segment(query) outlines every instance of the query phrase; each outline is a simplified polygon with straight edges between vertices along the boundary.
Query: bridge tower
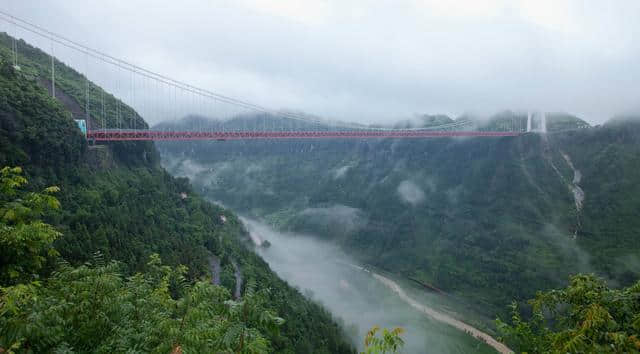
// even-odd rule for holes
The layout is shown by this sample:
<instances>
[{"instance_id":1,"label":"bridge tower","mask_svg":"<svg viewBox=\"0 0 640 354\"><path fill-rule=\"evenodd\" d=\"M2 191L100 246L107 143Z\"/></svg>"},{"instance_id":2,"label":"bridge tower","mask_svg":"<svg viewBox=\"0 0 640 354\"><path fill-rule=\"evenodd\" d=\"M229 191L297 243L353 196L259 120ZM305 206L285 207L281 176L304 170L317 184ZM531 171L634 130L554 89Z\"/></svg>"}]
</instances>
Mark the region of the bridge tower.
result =
<instances>
[{"instance_id":1,"label":"bridge tower","mask_svg":"<svg viewBox=\"0 0 640 354\"><path fill-rule=\"evenodd\" d=\"M547 133L546 112L542 111L532 113L531 111L528 111L527 118L527 127L526 132L530 132ZM534 118L537 118L537 122L538 124L536 128L533 128Z\"/></svg>"}]
</instances>

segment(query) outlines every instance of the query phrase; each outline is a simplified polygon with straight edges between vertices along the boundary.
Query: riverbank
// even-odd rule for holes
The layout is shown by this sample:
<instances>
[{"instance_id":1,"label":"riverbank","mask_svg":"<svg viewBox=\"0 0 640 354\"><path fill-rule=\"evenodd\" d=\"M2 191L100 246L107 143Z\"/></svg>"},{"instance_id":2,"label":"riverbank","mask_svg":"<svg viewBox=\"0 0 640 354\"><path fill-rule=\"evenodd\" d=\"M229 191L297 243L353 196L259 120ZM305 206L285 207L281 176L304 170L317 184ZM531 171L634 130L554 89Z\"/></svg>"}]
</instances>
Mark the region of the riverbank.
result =
<instances>
[{"instance_id":1,"label":"riverbank","mask_svg":"<svg viewBox=\"0 0 640 354\"><path fill-rule=\"evenodd\" d=\"M372 276L393 291L404 301L414 308L438 321L445 323L454 327L471 335L475 338L480 340L486 343L502 354L510 354L514 353L507 346L493 338L492 336L452 317L421 304L412 298L394 281L382 275L376 273L372 273Z\"/></svg>"},{"instance_id":2,"label":"riverbank","mask_svg":"<svg viewBox=\"0 0 640 354\"><path fill-rule=\"evenodd\" d=\"M483 341L457 328L418 311L379 280L364 272L349 265L357 263L333 244L305 235L279 232L261 222L245 218L241 218L249 230L252 242L256 244L269 241L271 247L256 247L256 250L278 275L311 299L323 305L339 321L354 343L362 349L362 341L368 329L375 325L389 328L394 327L401 327L405 329L405 353L495 353L494 349Z\"/></svg>"}]
</instances>

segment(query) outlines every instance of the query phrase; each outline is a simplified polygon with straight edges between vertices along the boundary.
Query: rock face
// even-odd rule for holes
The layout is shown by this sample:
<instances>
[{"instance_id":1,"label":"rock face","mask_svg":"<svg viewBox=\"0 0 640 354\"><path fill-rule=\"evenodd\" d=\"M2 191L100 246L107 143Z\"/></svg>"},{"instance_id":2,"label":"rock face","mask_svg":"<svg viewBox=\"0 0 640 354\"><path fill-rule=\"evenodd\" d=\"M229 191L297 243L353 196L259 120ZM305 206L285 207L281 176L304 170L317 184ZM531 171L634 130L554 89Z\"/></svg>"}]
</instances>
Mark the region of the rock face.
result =
<instances>
[{"instance_id":1,"label":"rock face","mask_svg":"<svg viewBox=\"0 0 640 354\"><path fill-rule=\"evenodd\" d=\"M89 145L87 153L87 161L90 166L95 169L102 170L109 169L115 167L115 162L113 158L112 152L108 146L104 145Z\"/></svg>"},{"instance_id":2,"label":"rock face","mask_svg":"<svg viewBox=\"0 0 640 354\"><path fill-rule=\"evenodd\" d=\"M572 190L576 207L576 211L579 213L582 209L585 197L585 193L579 185L582 179L582 175L580 171L575 168L570 158L566 153L562 152L563 157L573 172L573 178L570 185L570 189Z\"/></svg>"},{"instance_id":3,"label":"rock face","mask_svg":"<svg viewBox=\"0 0 640 354\"><path fill-rule=\"evenodd\" d=\"M212 284L216 285L220 285L220 279L221 269L220 260L218 256L212 255L210 258L210 266L212 278Z\"/></svg>"}]
</instances>

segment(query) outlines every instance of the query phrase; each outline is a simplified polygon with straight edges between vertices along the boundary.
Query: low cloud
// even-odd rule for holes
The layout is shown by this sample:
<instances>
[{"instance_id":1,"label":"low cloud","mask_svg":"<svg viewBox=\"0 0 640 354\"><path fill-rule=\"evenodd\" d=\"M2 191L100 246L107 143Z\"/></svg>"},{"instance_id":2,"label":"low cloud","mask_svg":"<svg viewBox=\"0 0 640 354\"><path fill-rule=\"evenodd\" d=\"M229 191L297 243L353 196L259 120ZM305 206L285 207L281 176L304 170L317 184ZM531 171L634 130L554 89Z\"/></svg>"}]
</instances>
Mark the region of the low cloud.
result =
<instances>
[{"instance_id":1,"label":"low cloud","mask_svg":"<svg viewBox=\"0 0 640 354\"><path fill-rule=\"evenodd\" d=\"M346 165L339 168L334 171L334 179L339 179L343 177L345 177L344 176L352 166L350 165Z\"/></svg>"},{"instance_id":2,"label":"low cloud","mask_svg":"<svg viewBox=\"0 0 640 354\"><path fill-rule=\"evenodd\" d=\"M471 345L461 344L461 334L426 317L408 305L387 288L372 277L370 273L360 270L352 265L358 263L343 252L334 244L301 233L285 233L277 232L266 224L246 218L241 218L249 231L257 237L270 242L271 246L267 248L256 248L258 252L278 275L307 296L326 307L338 320L354 343L362 350L363 340L368 329L375 325L386 327L403 327L407 332L402 336L406 343L404 349L405 353L423 353L427 348L430 352L439 353L468 352L472 349ZM330 210L350 211L352 215L354 208L344 207L308 209L313 214L333 214ZM423 293L420 298L427 306L439 302L435 295Z\"/></svg>"},{"instance_id":3,"label":"low cloud","mask_svg":"<svg viewBox=\"0 0 640 354\"><path fill-rule=\"evenodd\" d=\"M182 160L178 159L164 159L163 162L165 166L168 170L174 172L175 176L185 177L189 178L191 181L195 181L202 173L211 169L203 165L190 159L187 158Z\"/></svg>"},{"instance_id":4,"label":"low cloud","mask_svg":"<svg viewBox=\"0 0 640 354\"><path fill-rule=\"evenodd\" d=\"M347 234L357 230L366 225L367 219L364 213L359 209L339 204L337 204L332 206L323 208L306 208L299 214L306 217L312 218L315 223L327 225L331 225L333 229L338 229L343 233Z\"/></svg>"},{"instance_id":5,"label":"low cloud","mask_svg":"<svg viewBox=\"0 0 640 354\"><path fill-rule=\"evenodd\" d=\"M404 180L398 185L397 192L401 200L414 206L419 204L425 200L425 194L423 190L413 182L409 180Z\"/></svg>"},{"instance_id":6,"label":"low cloud","mask_svg":"<svg viewBox=\"0 0 640 354\"><path fill-rule=\"evenodd\" d=\"M637 85L640 69L636 64L640 51L638 11L640 4L637 0L597 1L519 1L497 0L478 1L456 0L444 1L418 0L365 2L329 0L318 1L268 0L164 2L162 7L150 0L122 1L103 6L80 0L53 1L22 0L5 2L4 10L72 39L163 74L233 97L237 97L274 109L286 108L338 119L366 122L386 122L418 113L441 112L456 115L469 111L491 113L507 108L519 109L540 108L572 112L597 124L616 113L638 109ZM113 85L113 72L103 73L103 68L90 61L88 76L122 97L129 97L128 85ZM85 68L85 57L56 46L54 53L76 68ZM12 25L0 29L24 38L48 50L52 44ZM150 114L149 121L158 121L163 115Z\"/></svg>"}]
</instances>

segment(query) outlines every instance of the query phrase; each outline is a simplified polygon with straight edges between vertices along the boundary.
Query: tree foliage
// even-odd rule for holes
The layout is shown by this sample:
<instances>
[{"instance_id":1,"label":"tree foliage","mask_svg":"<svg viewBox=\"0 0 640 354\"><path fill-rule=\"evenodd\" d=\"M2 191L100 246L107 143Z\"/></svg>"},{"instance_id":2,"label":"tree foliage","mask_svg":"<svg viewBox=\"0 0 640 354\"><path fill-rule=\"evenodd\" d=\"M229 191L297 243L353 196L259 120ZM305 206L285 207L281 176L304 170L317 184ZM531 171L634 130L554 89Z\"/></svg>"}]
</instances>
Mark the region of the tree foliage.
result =
<instances>
[{"instance_id":1,"label":"tree foliage","mask_svg":"<svg viewBox=\"0 0 640 354\"><path fill-rule=\"evenodd\" d=\"M640 232L640 182L640 120L628 121L615 125L538 135L526 134L519 137L455 139L357 139L264 141L226 141L162 142L158 144L172 174L191 174L193 183L210 197L246 214L264 219L283 230L314 234L340 244L365 262L463 297L490 318L503 311L512 300L533 297L538 290L560 287L569 276L587 268L627 286L639 279L640 268L635 260L640 248L637 236ZM575 173L563 155L569 158L582 177L579 183L585 194L583 207L578 214L571 187ZM415 187L408 191L422 197L410 203L400 189L406 181ZM549 119L565 128L571 118L555 115ZM243 117L234 123L250 126L256 122ZM186 120L173 126L180 130L190 123ZM195 162L202 173L188 170ZM502 117L509 122L510 113Z\"/></svg>"},{"instance_id":2,"label":"tree foliage","mask_svg":"<svg viewBox=\"0 0 640 354\"><path fill-rule=\"evenodd\" d=\"M375 326L368 331L364 341L365 349L361 354L377 354L396 353L404 346L404 342L401 336L404 332L404 328L398 327L391 330L384 328L380 337L378 333L381 327Z\"/></svg>"},{"instance_id":3,"label":"tree foliage","mask_svg":"<svg viewBox=\"0 0 640 354\"><path fill-rule=\"evenodd\" d=\"M18 167L5 167L0 170L0 250L0 284L14 283L35 278L49 257L57 256L57 252L52 248L52 244L61 234L51 226L40 220L46 211L58 209L60 205L58 200L52 195L60 190L56 187L49 187L40 192L26 192L21 189L27 182L26 178L22 176L22 169Z\"/></svg>"},{"instance_id":4,"label":"tree foliage","mask_svg":"<svg viewBox=\"0 0 640 354\"><path fill-rule=\"evenodd\" d=\"M63 207L43 210L40 218L35 207L29 219L59 233L52 245L65 261L64 266L57 266L50 256L12 281L0 279L0 286L12 287L15 300L30 293L19 313L28 316L37 312L41 296L55 304L62 292L53 291L57 276L81 271L89 274L76 282L98 277L91 272L101 272L116 289L114 294L130 286L141 291L131 278L141 276L145 284L154 284L155 261L148 263L155 253L165 266L180 272L185 280L170 276L169 292L171 299L190 308L204 305L191 290L210 276L209 259L213 254L220 259L223 270L230 269L235 261L245 280L238 303L244 303L249 283L255 283L255 292L260 294L262 322L243 322L242 326L256 339L244 338L246 352L259 347L281 353L346 353L354 351L337 323L323 307L304 298L301 293L277 277L260 257L245 247L246 232L238 218L228 211L205 201L194 192L186 179L174 178L160 168L157 162L157 151L152 142L115 142L106 146L90 147L71 118L80 115L83 119L86 78L71 68L56 61L57 100L47 93L49 55L18 40L21 71L14 71L9 60L11 37L0 33L0 165L22 165L30 182L20 194L22 202L33 192L50 197L54 189L45 190L46 186L55 185L61 188L56 195ZM209 331L210 322L189 323L192 312L183 320L183 338L164 352L207 351L209 347L193 350L189 340ZM108 123L113 123L113 111L117 105L125 117L121 127L146 127L141 117L130 107L105 92ZM131 335L121 347L148 348L144 337ZM89 82L90 107L96 107L102 94L100 87ZM19 258L8 258L13 250L3 246L0 250L0 260L15 267ZM157 311L167 311L175 317L181 314L162 306L170 304L157 302ZM232 270L229 281L223 281L227 292L236 285ZM90 110L90 123L101 122L97 110ZM283 318L276 331L265 320ZM225 312L239 307L227 302ZM63 339L71 348L78 348L71 340ZM2 203L14 200L3 194ZM111 269L103 269L114 261L118 263ZM22 329L29 330L34 325L25 323ZM74 325L79 325L83 319L79 314ZM101 263L94 258L95 253L101 254ZM229 350L238 350L235 341ZM111 343L103 348L113 348Z\"/></svg>"},{"instance_id":5,"label":"tree foliage","mask_svg":"<svg viewBox=\"0 0 640 354\"><path fill-rule=\"evenodd\" d=\"M138 273L129 277L122 276L118 262L105 262L97 256L93 262L77 267L62 262L51 277L42 282L34 282L2 288L0 315L0 346L14 351L51 352L89 352L106 353L132 351L168 353L178 347L185 352L213 352L262 353L271 351L270 343L262 331L265 326L280 325L279 321L272 321L275 317L263 318L264 309L260 305L260 301L254 300L251 306L242 306L242 311L236 311L237 304L230 300L230 292L226 289L202 280L190 285L184 278L185 267L174 268L162 265L157 255L151 257L148 273ZM171 286L177 279L180 286L172 291ZM176 291L182 295L174 299L171 292Z\"/></svg>"},{"instance_id":6,"label":"tree foliage","mask_svg":"<svg viewBox=\"0 0 640 354\"><path fill-rule=\"evenodd\" d=\"M115 261L106 262L100 254L93 257L93 262L76 267L62 260L50 276L42 280L33 280L34 276L40 271L47 256L54 258L57 254L51 246L60 233L41 220L47 210L59 208L60 204L51 194L60 191L55 187L46 188L43 193L25 192L20 189L27 183L19 167L0 169L0 243L2 247L0 273L0 347L12 352L119 352L131 350L165 352L179 348L184 351L209 352L261 353L271 351L270 342L264 333L274 333L284 321L272 311L266 308L268 290L253 291L254 285L248 288L244 298L238 302L231 301L229 290L206 281L191 282L186 278L187 266L170 267L162 265L159 254L152 254L147 263L146 272L127 276L122 274L122 264Z\"/></svg>"},{"instance_id":7,"label":"tree foliage","mask_svg":"<svg viewBox=\"0 0 640 354\"><path fill-rule=\"evenodd\" d=\"M530 302L532 313L529 320L524 320L520 310L516 303L511 305L512 315L510 324L497 319L498 328L512 349L523 352L541 353L621 353L640 352L640 281L629 287L621 289L610 289L603 280L592 275L579 274L571 277L569 286L565 289L540 292Z\"/></svg>"}]
</instances>

